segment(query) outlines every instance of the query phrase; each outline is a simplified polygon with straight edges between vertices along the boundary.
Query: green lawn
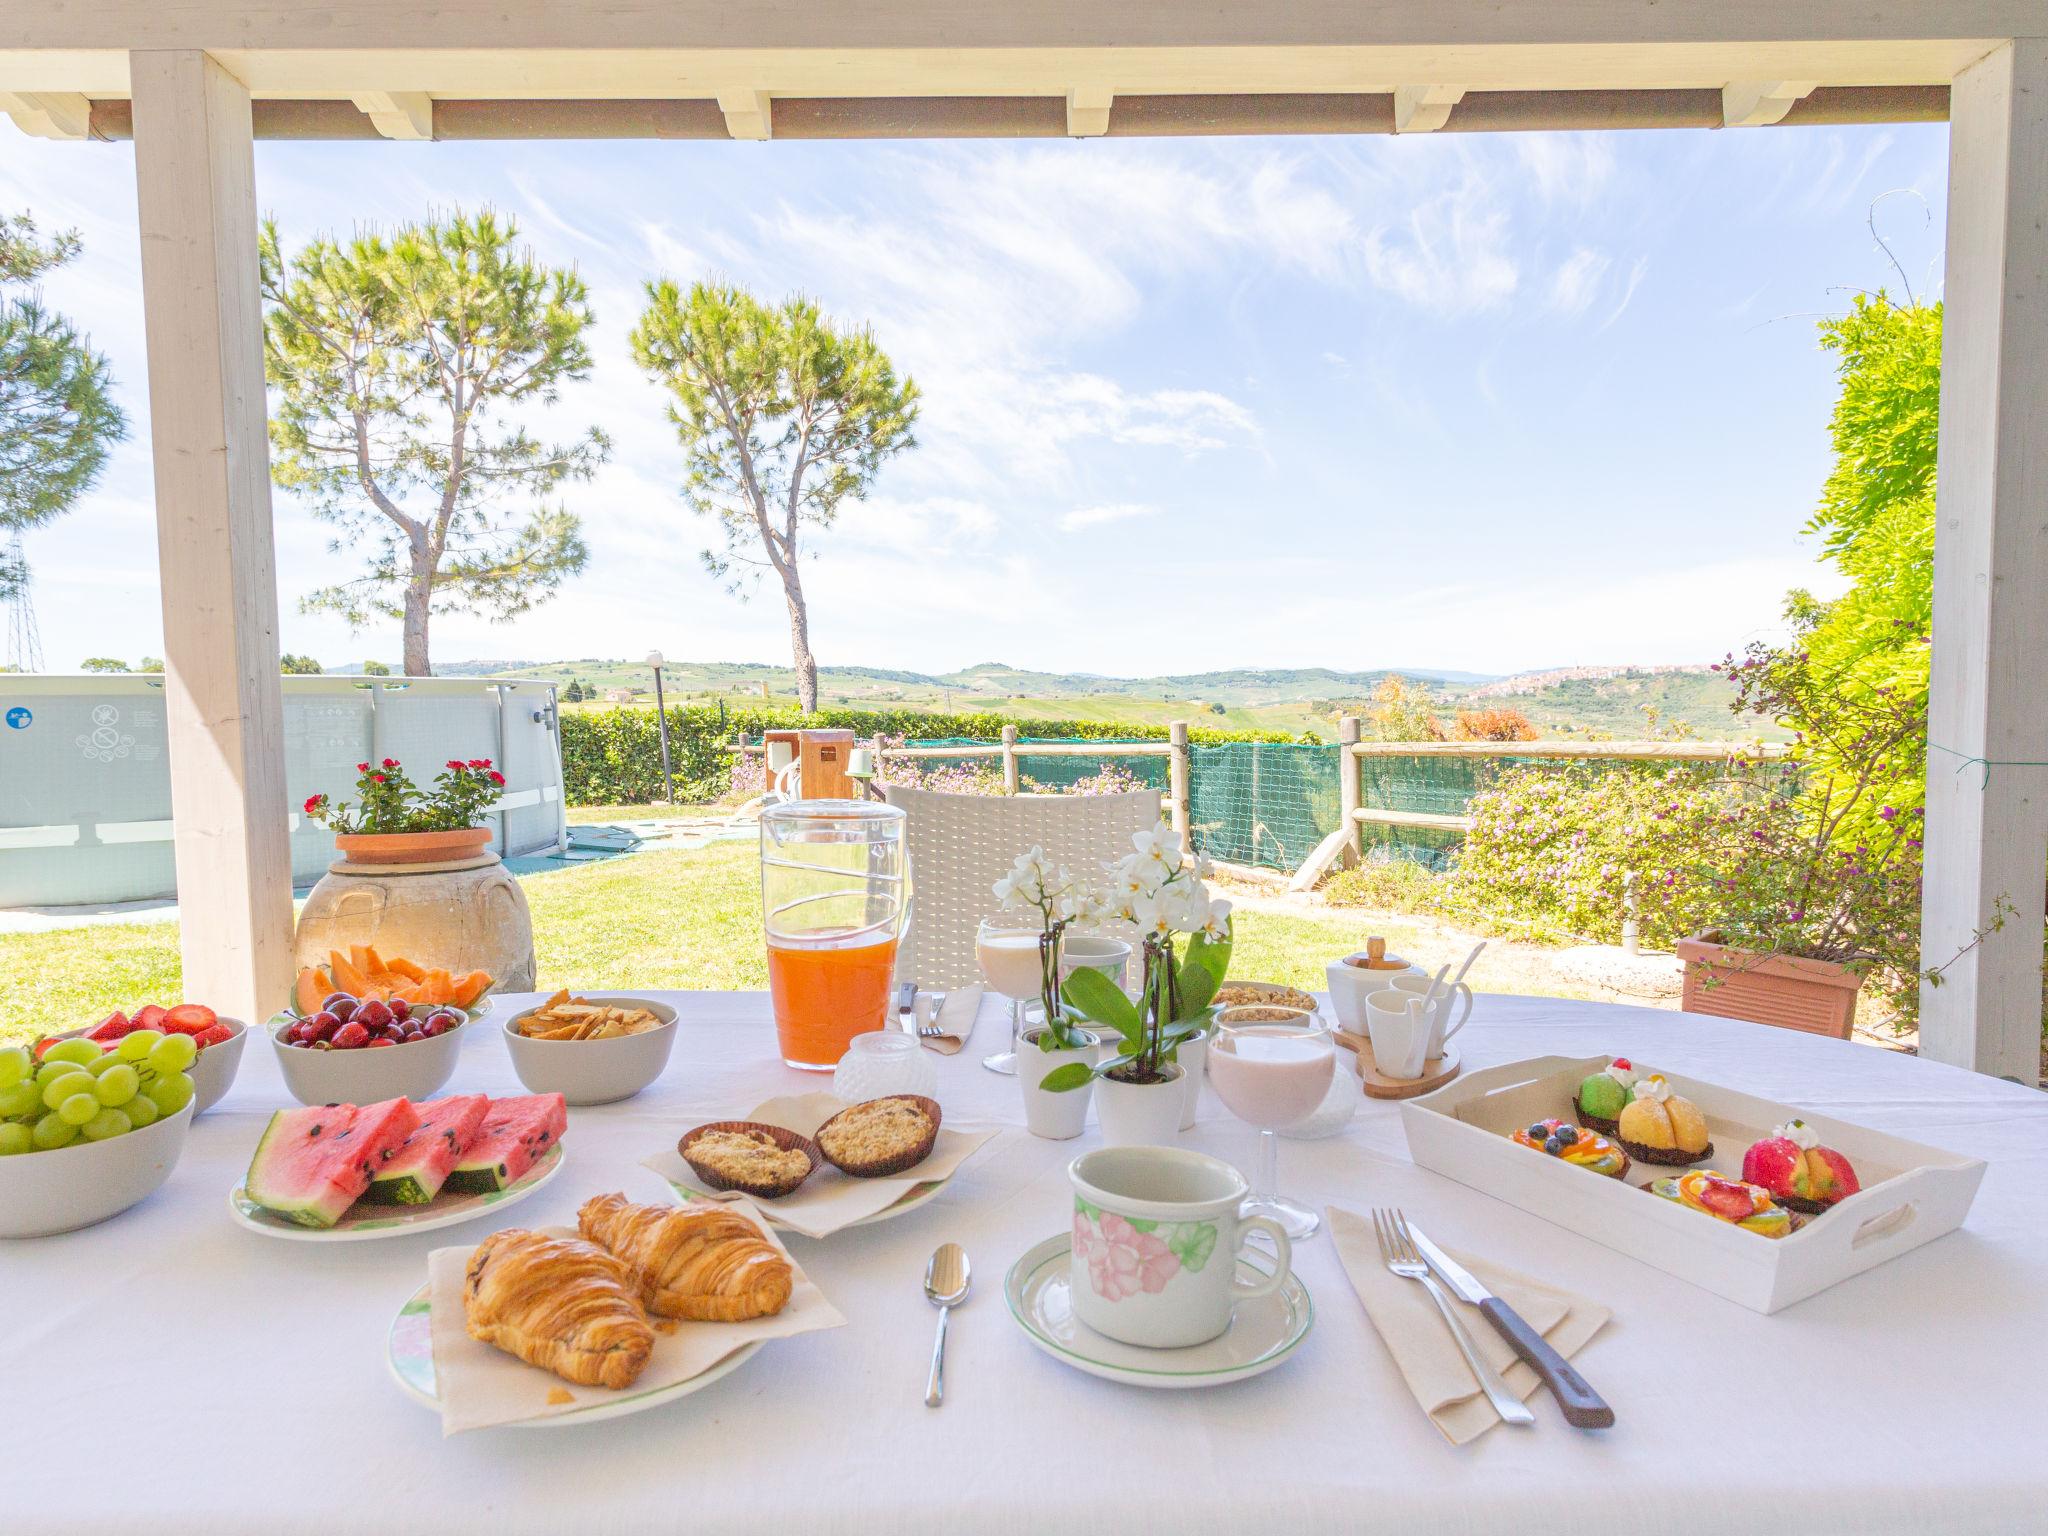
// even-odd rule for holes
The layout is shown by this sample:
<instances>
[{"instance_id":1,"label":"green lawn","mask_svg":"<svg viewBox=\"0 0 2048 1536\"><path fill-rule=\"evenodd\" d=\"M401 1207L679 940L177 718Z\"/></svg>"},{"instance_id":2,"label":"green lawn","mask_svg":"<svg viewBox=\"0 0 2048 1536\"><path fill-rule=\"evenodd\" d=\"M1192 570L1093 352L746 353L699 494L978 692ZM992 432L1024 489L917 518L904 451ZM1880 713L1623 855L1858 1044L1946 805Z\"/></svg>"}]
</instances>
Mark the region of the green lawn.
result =
<instances>
[{"instance_id":1,"label":"green lawn","mask_svg":"<svg viewBox=\"0 0 2048 1536\"><path fill-rule=\"evenodd\" d=\"M663 851L526 877L522 883L533 915L542 986L758 989L766 986L760 918L757 851L750 843L722 843L695 850ZM29 1037L91 1021L118 1007L178 999L180 968L175 923L98 926L42 933L0 935L0 1039ZM1309 987L1321 986L1325 961L1358 946L1361 925L1355 920L1245 911L1240 917L1233 975Z\"/></svg>"}]
</instances>

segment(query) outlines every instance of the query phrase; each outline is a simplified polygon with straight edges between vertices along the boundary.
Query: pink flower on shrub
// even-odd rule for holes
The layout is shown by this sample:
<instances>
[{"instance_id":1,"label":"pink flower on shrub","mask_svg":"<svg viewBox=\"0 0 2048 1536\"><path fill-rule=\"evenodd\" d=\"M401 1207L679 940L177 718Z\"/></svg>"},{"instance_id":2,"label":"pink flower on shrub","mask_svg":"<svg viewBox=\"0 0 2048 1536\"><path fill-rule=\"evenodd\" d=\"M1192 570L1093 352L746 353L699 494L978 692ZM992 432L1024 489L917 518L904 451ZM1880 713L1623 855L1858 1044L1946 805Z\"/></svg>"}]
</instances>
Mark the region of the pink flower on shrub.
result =
<instances>
[{"instance_id":1,"label":"pink flower on shrub","mask_svg":"<svg viewBox=\"0 0 2048 1536\"><path fill-rule=\"evenodd\" d=\"M1140 1232L1122 1217L1104 1212L1097 1232L1082 1213L1076 1212L1073 1243L1088 1263L1091 1286L1100 1297L1114 1301L1143 1292L1158 1294L1180 1267L1180 1260L1155 1232Z\"/></svg>"}]
</instances>

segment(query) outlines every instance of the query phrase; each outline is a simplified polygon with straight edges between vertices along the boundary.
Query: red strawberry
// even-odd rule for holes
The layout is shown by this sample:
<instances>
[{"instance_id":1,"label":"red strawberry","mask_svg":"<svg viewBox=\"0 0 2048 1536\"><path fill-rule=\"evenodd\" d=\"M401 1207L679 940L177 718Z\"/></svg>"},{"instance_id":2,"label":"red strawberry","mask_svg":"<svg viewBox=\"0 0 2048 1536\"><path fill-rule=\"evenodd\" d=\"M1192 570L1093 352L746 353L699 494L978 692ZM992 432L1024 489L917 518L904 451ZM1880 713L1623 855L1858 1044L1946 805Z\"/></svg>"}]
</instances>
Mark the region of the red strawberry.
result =
<instances>
[{"instance_id":1,"label":"red strawberry","mask_svg":"<svg viewBox=\"0 0 2048 1536\"><path fill-rule=\"evenodd\" d=\"M217 1022L193 1036L195 1044L198 1048L203 1049L222 1043L232 1038L232 1031L225 1025Z\"/></svg>"},{"instance_id":2,"label":"red strawberry","mask_svg":"<svg viewBox=\"0 0 2048 1536\"><path fill-rule=\"evenodd\" d=\"M1755 1212L1752 1196L1741 1185L1710 1174L1700 1184L1698 1194L1700 1204L1710 1211L1732 1221L1745 1220Z\"/></svg>"},{"instance_id":3,"label":"red strawberry","mask_svg":"<svg viewBox=\"0 0 2048 1536\"><path fill-rule=\"evenodd\" d=\"M167 1010L159 1005L151 1004L140 1009L133 1017L134 1027L138 1029L150 1029L161 1030L163 1020Z\"/></svg>"},{"instance_id":4,"label":"red strawberry","mask_svg":"<svg viewBox=\"0 0 2048 1536\"><path fill-rule=\"evenodd\" d=\"M88 1038L100 1041L112 1041L121 1039L137 1027L122 1013L117 1011L88 1033Z\"/></svg>"}]
</instances>

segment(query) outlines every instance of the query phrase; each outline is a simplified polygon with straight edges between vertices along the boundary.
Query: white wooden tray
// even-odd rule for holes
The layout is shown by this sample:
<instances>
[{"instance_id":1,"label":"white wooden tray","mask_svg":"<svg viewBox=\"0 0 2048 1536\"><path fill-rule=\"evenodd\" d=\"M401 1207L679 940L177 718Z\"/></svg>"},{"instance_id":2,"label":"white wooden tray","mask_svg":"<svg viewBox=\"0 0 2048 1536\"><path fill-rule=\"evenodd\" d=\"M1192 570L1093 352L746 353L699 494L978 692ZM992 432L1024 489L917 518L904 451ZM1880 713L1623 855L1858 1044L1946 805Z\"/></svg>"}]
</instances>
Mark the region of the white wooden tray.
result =
<instances>
[{"instance_id":1,"label":"white wooden tray","mask_svg":"<svg viewBox=\"0 0 2048 1536\"><path fill-rule=\"evenodd\" d=\"M1983 1162L1665 1071L1674 1091L1696 1102L1707 1118L1715 1155L1694 1166L1738 1178L1747 1146L1793 1118L1803 1119L1823 1141L1850 1158L1862 1187L1856 1194L1784 1239L1770 1240L1641 1191L1650 1179L1685 1171L1637 1163L1623 1180L1603 1177L1515 1144L1509 1133L1544 1117L1571 1117L1579 1081L1605 1067L1611 1058L1548 1056L1465 1073L1435 1093L1401 1104L1402 1119L1413 1161L1759 1312L1777 1311L1952 1231L1963 1222L1985 1171Z\"/></svg>"}]
</instances>

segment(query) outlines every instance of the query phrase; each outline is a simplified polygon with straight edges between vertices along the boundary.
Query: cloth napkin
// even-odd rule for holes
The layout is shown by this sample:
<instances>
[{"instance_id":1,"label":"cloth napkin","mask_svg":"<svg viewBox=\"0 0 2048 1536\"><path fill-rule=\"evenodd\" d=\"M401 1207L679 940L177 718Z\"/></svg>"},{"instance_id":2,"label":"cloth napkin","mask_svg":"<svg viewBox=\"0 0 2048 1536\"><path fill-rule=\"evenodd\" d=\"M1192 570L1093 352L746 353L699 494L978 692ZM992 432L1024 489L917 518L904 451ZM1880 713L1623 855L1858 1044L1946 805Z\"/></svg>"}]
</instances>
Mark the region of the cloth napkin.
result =
<instances>
[{"instance_id":1,"label":"cloth napkin","mask_svg":"<svg viewBox=\"0 0 2048 1536\"><path fill-rule=\"evenodd\" d=\"M467 1335L463 1298L465 1271L473 1246L438 1248L429 1255L431 1345L444 1437L476 1429L546 1418L602 1402L631 1398L696 1377L751 1341L782 1338L843 1325L846 1320L797 1266L791 1298L779 1314L737 1323L654 1320L657 1342L635 1384L621 1390L576 1385ZM752 1206L742 1203L736 1209L761 1229L767 1241L788 1259L788 1251ZM573 1228L542 1228L550 1236L576 1237Z\"/></svg>"},{"instance_id":2,"label":"cloth napkin","mask_svg":"<svg viewBox=\"0 0 2048 1536\"><path fill-rule=\"evenodd\" d=\"M977 984L951 990L945 996L934 1020L943 1032L934 1036L918 1036L922 1045L941 1054L952 1055L960 1051L973 1031L984 989Z\"/></svg>"},{"instance_id":3,"label":"cloth napkin","mask_svg":"<svg viewBox=\"0 0 2048 1536\"><path fill-rule=\"evenodd\" d=\"M942 1123L932 1153L922 1162L898 1177L854 1178L823 1162L797 1192L761 1204L777 1224L810 1238L823 1238L888 1207L922 1184L945 1181L996 1133L992 1130L966 1133L948 1128ZM827 1092L774 1098L735 1118L759 1121L810 1136L846 1104ZM715 1191L703 1182L673 1147L642 1161L685 1197L730 1201L746 1199L734 1191Z\"/></svg>"},{"instance_id":4,"label":"cloth napkin","mask_svg":"<svg viewBox=\"0 0 2048 1536\"><path fill-rule=\"evenodd\" d=\"M1453 1445L1464 1445L1501 1422L1467 1366L1423 1284L1391 1274L1384 1264L1370 1218L1333 1206L1327 1209L1331 1233L1344 1269L1413 1395L1431 1420ZM1561 1355L1571 1358L1612 1318L1610 1310L1596 1302L1448 1247L1446 1251L1542 1334ZM1540 1388L1539 1378L1475 1307L1461 1302L1445 1288L1482 1357L1501 1372L1510 1390L1525 1400Z\"/></svg>"}]
</instances>

